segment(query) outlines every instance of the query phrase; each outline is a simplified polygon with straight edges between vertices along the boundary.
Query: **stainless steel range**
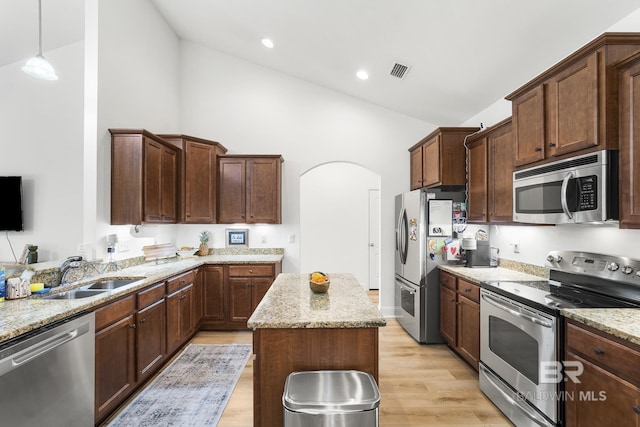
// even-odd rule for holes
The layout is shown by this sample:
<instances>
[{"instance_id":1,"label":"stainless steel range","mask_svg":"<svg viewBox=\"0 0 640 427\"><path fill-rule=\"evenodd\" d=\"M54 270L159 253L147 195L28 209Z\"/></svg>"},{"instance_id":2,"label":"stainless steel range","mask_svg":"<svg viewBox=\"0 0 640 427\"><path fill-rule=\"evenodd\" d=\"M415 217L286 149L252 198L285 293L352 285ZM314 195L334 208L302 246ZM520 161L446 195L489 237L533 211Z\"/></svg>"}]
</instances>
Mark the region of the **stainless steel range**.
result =
<instances>
[{"instance_id":1,"label":"stainless steel range","mask_svg":"<svg viewBox=\"0 0 640 427\"><path fill-rule=\"evenodd\" d=\"M519 282L511 281L483 282L481 291L480 388L508 417L517 426L554 426L563 425L562 397L563 383L558 377L550 374L550 370L557 369L563 353L562 318L559 311L564 308L586 308L609 307L613 308L640 307L640 260L589 253L566 251L551 251L546 259L551 273L548 281Z\"/></svg>"}]
</instances>

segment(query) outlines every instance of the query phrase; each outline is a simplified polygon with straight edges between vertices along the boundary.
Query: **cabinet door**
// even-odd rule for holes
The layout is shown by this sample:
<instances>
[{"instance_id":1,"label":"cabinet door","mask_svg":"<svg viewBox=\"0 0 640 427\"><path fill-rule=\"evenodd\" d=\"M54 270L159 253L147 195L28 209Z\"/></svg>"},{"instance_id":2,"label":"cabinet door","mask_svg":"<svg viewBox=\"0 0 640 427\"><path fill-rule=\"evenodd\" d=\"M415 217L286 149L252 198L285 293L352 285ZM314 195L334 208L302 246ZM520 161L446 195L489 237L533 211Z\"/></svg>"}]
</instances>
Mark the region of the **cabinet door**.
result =
<instances>
[{"instance_id":1,"label":"cabinet door","mask_svg":"<svg viewBox=\"0 0 640 427\"><path fill-rule=\"evenodd\" d=\"M246 223L281 223L280 193L281 189L280 180L280 159L268 158L261 158L247 160L247 191L246 195L247 211Z\"/></svg>"},{"instance_id":2,"label":"cabinet door","mask_svg":"<svg viewBox=\"0 0 640 427\"><path fill-rule=\"evenodd\" d=\"M476 222L488 222L487 209L487 138L483 138L469 145L468 154L468 220Z\"/></svg>"},{"instance_id":3,"label":"cabinet door","mask_svg":"<svg viewBox=\"0 0 640 427\"><path fill-rule=\"evenodd\" d=\"M95 338L95 399L96 421L102 419L120 404L136 386L135 363L135 330L134 315L129 315L121 320L97 332Z\"/></svg>"},{"instance_id":4,"label":"cabinet door","mask_svg":"<svg viewBox=\"0 0 640 427\"><path fill-rule=\"evenodd\" d=\"M640 55L639 60L623 70L620 76L620 146L619 159L620 169L619 173L620 181L620 228L640 228L640 172L637 177L635 171L640 171L640 122Z\"/></svg>"},{"instance_id":5,"label":"cabinet door","mask_svg":"<svg viewBox=\"0 0 640 427\"><path fill-rule=\"evenodd\" d=\"M269 289L275 278L269 277L264 278L254 278L252 281L253 289L252 298L252 304L251 315L255 309Z\"/></svg>"},{"instance_id":6,"label":"cabinet door","mask_svg":"<svg viewBox=\"0 0 640 427\"><path fill-rule=\"evenodd\" d=\"M188 337L191 329L191 306L193 299L192 293L194 285L190 285L171 294L166 297L166 307L167 325L166 330L167 350L167 354L170 354L183 344Z\"/></svg>"},{"instance_id":7,"label":"cabinet door","mask_svg":"<svg viewBox=\"0 0 640 427\"><path fill-rule=\"evenodd\" d=\"M210 145L192 141L186 141L184 154L185 158L185 195L184 199L185 205L185 215L184 222L195 224L212 224L215 222L216 178L216 147Z\"/></svg>"},{"instance_id":8,"label":"cabinet door","mask_svg":"<svg viewBox=\"0 0 640 427\"><path fill-rule=\"evenodd\" d=\"M162 222L163 218L162 193L163 180L162 176L163 154L163 146L155 141L145 138L144 149L144 186L143 209L145 222Z\"/></svg>"},{"instance_id":9,"label":"cabinet door","mask_svg":"<svg viewBox=\"0 0 640 427\"><path fill-rule=\"evenodd\" d=\"M456 311L456 293L444 285L440 284L440 327L441 335L450 346L454 347L457 345L456 338L456 326L457 322Z\"/></svg>"},{"instance_id":10,"label":"cabinet door","mask_svg":"<svg viewBox=\"0 0 640 427\"><path fill-rule=\"evenodd\" d=\"M181 291L180 302L180 345L182 345L190 336L194 329L193 311L194 295L194 286L191 285Z\"/></svg>"},{"instance_id":11,"label":"cabinet door","mask_svg":"<svg viewBox=\"0 0 640 427\"><path fill-rule=\"evenodd\" d=\"M161 195L162 213L162 222L175 223L177 220L178 171L178 156L177 152L167 147L163 147L162 156L162 191Z\"/></svg>"},{"instance_id":12,"label":"cabinet door","mask_svg":"<svg viewBox=\"0 0 640 427\"><path fill-rule=\"evenodd\" d=\"M229 320L232 322L242 322L246 323L252 312L252 278L234 277L228 279L229 291Z\"/></svg>"},{"instance_id":13,"label":"cabinet door","mask_svg":"<svg viewBox=\"0 0 640 427\"><path fill-rule=\"evenodd\" d=\"M164 298L140 311L136 315L136 326L137 372L141 379L148 375L164 359L166 343L165 323L166 315Z\"/></svg>"},{"instance_id":14,"label":"cabinet door","mask_svg":"<svg viewBox=\"0 0 640 427\"><path fill-rule=\"evenodd\" d=\"M458 295L457 315L458 325L458 333L457 340L458 350L461 356L477 370L479 369L479 360L480 348L479 344L480 328L480 307L478 303L469 299L462 295Z\"/></svg>"},{"instance_id":15,"label":"cabinet door","mask_svg":"<svg viewBox=\"0 0 640 427\"><path fill-rule=\"evenodd\" d=\"M513 136L511 130L511 122L488 135L488 162L489 166L488 171L488 195L487 199L488 219L489 222L513 222Z\"/></svg>"},{"instance_id":16,"label":"cabinet door","mask_svg":"<svg viewBox=\"0 0 640 427\"><path fill-rule=\"evenodd\" d=\"M545 152L544 148L545 142L545 118L544 85L539 85L530 91L512 100L512 109L515 156L514 164L517 166L524 165L541 160L545 159Z\"/></svg>"},{"instance_id":17,"label":"cabinet door","mask_svg":"<svg viewBox=\"0 0 640 427\"><path fill-rule=\"evenodd\" d=\"M246 175L245 171L246 167L246 163L244 159L230 158L220 158L218 161L218 192L217 219L219 223L246 223Z\"/></svg>"},{"instance_id":18,"label":"cabinet door","mask_svg":"<svg viewBox=\"0 0 640 427\"><path fill-rule=\"evenodd\" d=\"M418 189L422 187L423 180L422 165L423 162L422 147L419 147L410 152L410 189L413 190Z\"/></svg>"},{"instance_id":19,"label":"cabinet door","mask_svg":"<svg viewBox=\"0 0 640 427\"><path fill-rule=\"evenodd\" d=\"M210 145L186 140L185 147L185 223L215 223L215 199L216 177L216 148Z\"/></svg>"},{"instance_id":20,"label":"cabinet door","mask_svg":"<svg viewBox=\"0 0 640 427\"><path fill-rule=\"evenodd\" d=\"M426 187L440 183L441 179L440 162L440 139L441 139L440 135L436 135L435 137L425 143L422 148L423 160L423 165L422 169L423 177L423 182L422 186Z\"/></svg>"},{"instance_id":21,"label":"cabinet door","mask_svg":"<svg viewBox=\"0 0 640 427\"><path fill-rule=\"evenodd\" d=\"M567 396L574 397L565 399L566 427L627 426L640 426L640 389L632 384L568 351L565 359L572 362L580 362L584 370L579 377L580 383L577 383L570 379L565 382Z\"/></svg>"},{"instance_id":22,"label":"cabinet door","mask_svg":"<svg viewBox=\"0 0 640 427\"><path fill-rule=\"evenodd\" d=\"M225 320L224 287L224 278L223 274L224 268L221 266L206 266L202 269L203 283L203 306L204 312L202 317L206 320L217 320L221 321Z\"/></svg>"},{"instance_id":23,"label":"cabinet door","mask_svg":"<svg viewBox=\"0 0 640 427\"><path fill-rule=\"evenodd\" d=\"M193 282L193 298L192 323L193 332L196 332L199 328L201 321L203 317L204 303L204 275L203 273L204 267L201 267L197 272L195 278Z\"/></svg>"},{"instance_id":24,"label":"cabinet door","mask_svg":"<svg viewBox=\"0 0 640 427\"><path fill-rule=\"evenodd\" d=\"M599 53L595 52L555 76L547 82L548 92L547 104L548 112L548 121L546 157L563 154L598 145L598 62Z\"/></svg>"}]
</instances>

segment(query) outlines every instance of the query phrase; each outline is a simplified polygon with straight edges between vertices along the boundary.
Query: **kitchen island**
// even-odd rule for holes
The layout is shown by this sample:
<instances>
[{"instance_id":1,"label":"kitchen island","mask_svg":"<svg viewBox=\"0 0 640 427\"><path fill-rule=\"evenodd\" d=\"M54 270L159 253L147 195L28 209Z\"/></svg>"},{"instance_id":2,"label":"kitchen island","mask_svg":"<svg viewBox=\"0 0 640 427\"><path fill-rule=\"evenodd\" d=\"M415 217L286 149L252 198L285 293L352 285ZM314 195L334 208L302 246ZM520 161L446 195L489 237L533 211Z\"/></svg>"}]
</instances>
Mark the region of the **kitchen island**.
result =
<instances>
[{"instance_id":1,"label":"kitchen island","mask_svg":"<svg viewBox=\"0 0 640 427\"><path fill-rule=\"evenodd\" d=\"M328 274L331 282L328 292L324 294L313 294L309 287L309 274L294 274L288 273L279 275L248 321L248 326L254 330L254 426L278 427L283 425L282 395L286 378L291 372L302 371L344 369L352 369L370 373L378 382L378 328L386 325L386 321L357 280L352 274Z\"/></svg>"}]
</instances>

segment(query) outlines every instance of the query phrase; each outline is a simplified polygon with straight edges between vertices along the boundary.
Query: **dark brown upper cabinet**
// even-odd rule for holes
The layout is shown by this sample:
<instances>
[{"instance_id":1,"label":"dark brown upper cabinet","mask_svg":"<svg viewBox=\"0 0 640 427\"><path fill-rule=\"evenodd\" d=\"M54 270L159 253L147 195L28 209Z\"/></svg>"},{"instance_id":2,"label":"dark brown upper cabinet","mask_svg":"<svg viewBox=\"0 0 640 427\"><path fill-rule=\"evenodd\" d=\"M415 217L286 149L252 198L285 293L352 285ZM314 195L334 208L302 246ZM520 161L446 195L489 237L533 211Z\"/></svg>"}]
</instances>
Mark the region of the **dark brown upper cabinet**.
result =
<instances>
[{"instance_id":1,"label":"dark brown upper cabinet","mask_svg":"<svg viewBox=\"0 0 640 427\"><path fill-rule=\"evenodd\" d=\"M618 148L618 91L617 74L612 65L640 50L640 33L605 33L506 97L512 104L514 155L514 165L518 167L534 165L592 151Z\"/></svg>"},{"instance_id":2,"label":"dark brown upper cabinet","mask_svg":"<svg viewBox=\"0 0 640 427\"><path fill-rule=\"evenodd\" d=\"M182 173L180 177L180 205L181 222L203 224L216 222L216 199L217 177L217 157L226 153L227 149L218 142L186 135L162 134L160 137L178 147L182 153Z\"/></svg>"},{"instance_id":3,"label":"dark brown upper cabinet","mask_svg":"<svg viewBox=\"0 0 640 427\"><path fill-rule=\"evenodd\" d=\"M218 186L217 215L218 223L262 223L281 224L281 166L283 159L281 155L225 155L218 158Z\"/></svg>"},{"instance_id":4,"label":"dark brown upper cabinet","mask_svg":"<svg viewBox=\"0 0 640 427\"><path fill-rule=\"evenodd\" d=\"M112 142L111 157L111 224L176 223L178 219L178 203L179 191L178 178L181 172L180 161L180 150L147 130L117 129L110 129Z\"/></svg>"},{"instance_id":5,"label":"dark brown upper cabinet","mask_svg":"<svg viewBox=\"0 0 640 427\"><path fill-rule=\"evenodd\" d=\"M448 128L442 127L437 129L409 149L410 155L410 175L411 181L410 186L411 190L427 187L436 187L453 185L461 186L466 184L465 167L465 155L464 140L467 135L477 132L478 128L466 128L460 127Z\"/></svg>"}]
</instances>

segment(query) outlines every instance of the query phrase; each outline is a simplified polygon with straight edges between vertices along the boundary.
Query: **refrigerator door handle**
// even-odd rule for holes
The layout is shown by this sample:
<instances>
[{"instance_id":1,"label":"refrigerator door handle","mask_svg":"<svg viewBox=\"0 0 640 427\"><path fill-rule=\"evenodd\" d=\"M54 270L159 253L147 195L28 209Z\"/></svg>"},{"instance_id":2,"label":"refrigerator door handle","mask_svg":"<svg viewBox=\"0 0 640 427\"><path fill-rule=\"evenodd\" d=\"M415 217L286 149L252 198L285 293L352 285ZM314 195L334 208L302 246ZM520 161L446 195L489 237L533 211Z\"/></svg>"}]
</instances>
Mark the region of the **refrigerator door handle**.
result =
<instances>
[{"instance_id":1,"label":"refrigerator door handle","mask_svg":"<svg viewBox=\"0 0 640 427\"><path fill-rule=\"evenodd\" d=\"M403 208L401 215L402 220L401 235L402 236L401 241L401 258L402 264L406 264L408 248L408 223L406 209Z\"/></svg>"}]
</instances>

